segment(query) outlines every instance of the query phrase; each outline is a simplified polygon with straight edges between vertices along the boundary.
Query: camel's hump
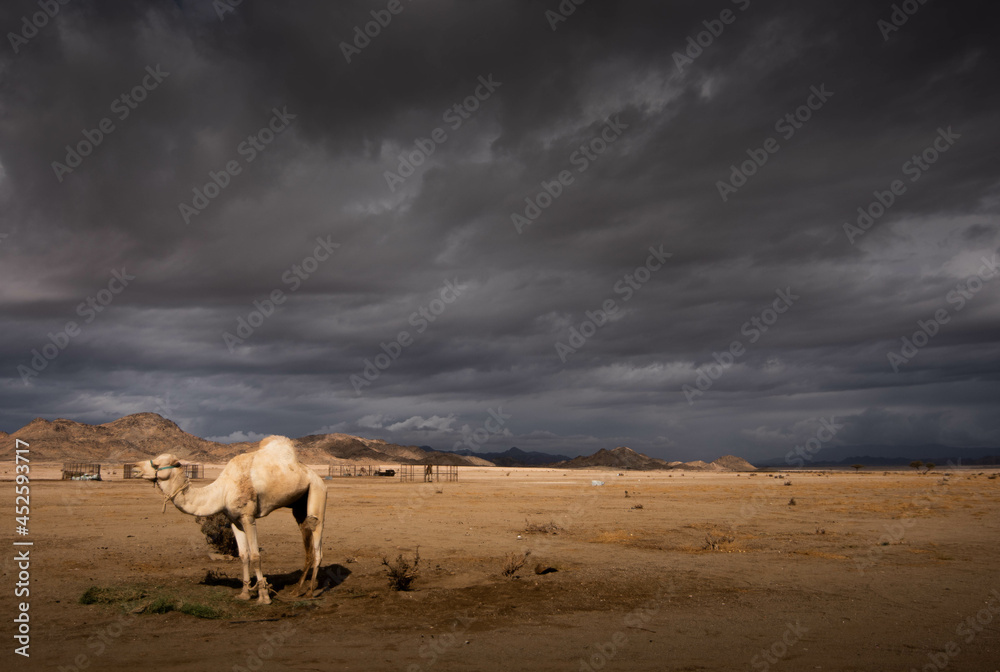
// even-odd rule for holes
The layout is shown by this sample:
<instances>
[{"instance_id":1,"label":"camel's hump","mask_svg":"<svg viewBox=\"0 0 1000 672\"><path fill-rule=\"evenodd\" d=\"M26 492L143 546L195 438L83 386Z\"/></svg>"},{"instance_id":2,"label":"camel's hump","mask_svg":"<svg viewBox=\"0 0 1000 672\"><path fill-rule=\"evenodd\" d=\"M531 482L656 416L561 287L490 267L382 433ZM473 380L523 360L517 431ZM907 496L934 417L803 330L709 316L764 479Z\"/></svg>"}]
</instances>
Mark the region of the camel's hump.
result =
<instances>
[{"instance_id":1,"label":"camel's hump","mask_svg":"<svg viewBox=\"0 0 1000 672\"><path fill-rule=\"evenodd\" d=\"M281 461L294 462L298 461L297 454L293 442L288 438L283 436L273 435L265 438L260 442L259 451L267 451L276 457Z\"/></svg>"}]
</instances>

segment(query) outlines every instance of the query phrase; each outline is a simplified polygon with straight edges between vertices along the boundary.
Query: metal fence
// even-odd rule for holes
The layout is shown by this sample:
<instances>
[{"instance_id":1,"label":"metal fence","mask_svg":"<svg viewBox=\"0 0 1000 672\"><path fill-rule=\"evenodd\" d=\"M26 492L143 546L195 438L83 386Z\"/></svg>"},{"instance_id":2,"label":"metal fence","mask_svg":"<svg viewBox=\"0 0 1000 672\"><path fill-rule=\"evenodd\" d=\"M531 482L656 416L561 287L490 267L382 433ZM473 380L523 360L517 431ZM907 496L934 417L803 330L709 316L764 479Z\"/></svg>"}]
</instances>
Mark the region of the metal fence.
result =
<instances>
[{"instance_id":1,"label":"metal fence","mask_svg":"<svg viewBox=\"0 0 1000 672\"><path fill-rule=\"evenodd\" d=\"M188 464L184 466L184 474L190 479L198 479L205 478L204 473L204 465L200 464ZM122 468L124 479L132 479L139 478L139 471L133 463L125 463Z\"/></svg>"},{"instance_id":2,"label":"metal fence","mask_svg":"<svg viewBox=\"0 0 1000 672\"><path fill-rule=\"evenodd\" d=\"M73 462L75 463L64 463L62 470L62 480L101 480L101 464L95 463Z\"/></svg>"},{"instance_id":3,"label":"metal fence","mask_svg":"<svg viewBox=\"0 0 1000 672\"><path fill-rule=\"evenodd\" d=\"M394 477L397 471L393 469L384 469L378 465L357 465L351 464L347 465L341 464L335 465L331 464L328 468L328 477Z\"/></svg>"},{"instance_id":4,"label":"metal fence","mask_svg":"<svg viewBox=\"0 0 1000 672\"><path fill-rule=\"evenodd\" d=\"M458 482L458 466L454 465L411 465L400 465L399 472L401 482L413 482L420 480L423 482L437 482L441 481L450 482Z\"/></svg>"}]
</instances>

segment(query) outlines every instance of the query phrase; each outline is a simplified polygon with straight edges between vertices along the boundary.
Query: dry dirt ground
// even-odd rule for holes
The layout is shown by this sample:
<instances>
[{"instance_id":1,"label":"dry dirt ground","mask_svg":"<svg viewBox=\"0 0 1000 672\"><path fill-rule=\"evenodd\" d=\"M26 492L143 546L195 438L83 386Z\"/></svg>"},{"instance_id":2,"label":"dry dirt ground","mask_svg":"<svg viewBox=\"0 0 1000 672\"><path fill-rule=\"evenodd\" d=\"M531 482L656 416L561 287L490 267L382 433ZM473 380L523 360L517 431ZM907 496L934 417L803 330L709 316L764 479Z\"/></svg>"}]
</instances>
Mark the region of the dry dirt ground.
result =
<instances>
[{"instance_id":1,"label":"dry dirt ground","mask_svg":"<svg viewBox=\"0 0 1000 672\"><path fill-rule=\"evenodd\" d=\"M2 669L67 670L496 670L997 670L1000 666L1000 480L987 469L918 475L914 472L742 474L462 468L459 483L413 484L391 479L331 479L324 542L324 592L315 600L298 600L288 594L302 564L301 539L289 511L279 511L259 523L265 573L280 589L270 607L236 601L240 564L212 558L194 520L171 507L145 482L120 480L121 471L104 482L46 481L40 465L31 465L30 660L14 655L12 618L16 616L12 466L0 464L0 501L5 502L2 614L5 630ZM419 575L408 593L389 590L382 556L412 558L419 546ZM514 579L500 573L507 555L531 552Z\"/></svg>"}]
</instances>

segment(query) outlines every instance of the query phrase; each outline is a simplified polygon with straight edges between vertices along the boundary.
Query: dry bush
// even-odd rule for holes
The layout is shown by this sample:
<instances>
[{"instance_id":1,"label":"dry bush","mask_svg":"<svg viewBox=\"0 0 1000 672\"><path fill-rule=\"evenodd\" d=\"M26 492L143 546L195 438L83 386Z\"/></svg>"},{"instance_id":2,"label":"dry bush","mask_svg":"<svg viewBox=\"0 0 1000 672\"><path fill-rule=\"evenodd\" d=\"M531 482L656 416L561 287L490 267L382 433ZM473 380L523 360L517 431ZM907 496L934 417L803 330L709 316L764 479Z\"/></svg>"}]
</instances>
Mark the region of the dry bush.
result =
<instances>
[{"instance_id":1,"label":"dry bush","mask_svg":"<svg viewBox=\"0 0 1000 672\"><path fill-rule=\"evenodd\" d=\"M390 588L397 591L404 591L409 590L412 583L416 578L418 573L419 555L419 547L417 547L412 564L404 558L402 554L398 555L396 560L392 563L389 562L387 557L383 556L382 563L387 569L386 570Z\"/></svg>"},{"instance_id":2,"label":"dry bush","mask_svg":"<svg viewBox=\"0 0 1000 672\"><path fill-rule=\"evenodd\" d=\"M796 505L796 501L794 497L789 500L788 505Z\"/></svg>"},{"instance_id":3,"label":"dry bush","mask_svg":"<svg viewBox=\"0 0 1000 672\"><path fill-rule=\"evenodd\" d=\"M735 537L731 535L723 535L717 536L710 533L705 536L705 544L703 547L704 550L720 550L723 545L731 543L735 541Z\"/></svg>"},{"instance_id":4,"label":"dry bush","mask_svg":"<svg viewBox=\"0 0 1000 672\"><path fill-rule=\"evenodd\" d=\"M525 532L535 534L557 534L564 529L552 521L548 523L533 523L525 519Z\"/></svg>"},{"instance_id":5,"label":"dry bush","mask_svg":"<svg viewBox=\"0 0 1000 672\"><path fill-rule=\"evenodd\" d=\"M206 517L197 517L196 522L200 523L201 532L205 535L207 543L220 554L238 558L238 546L233 532L231 528L231 522L225 514L217 513Z\"/></svg>"},{"instance_id":6,"label":"dry bush","mask_svg":"<svg viewBox=\"0 0 1000 672\"><path fill-rule=\"evenodd\" d=\"M513 552L508 554L504 559L501 570L501 574L506 578L513 578L518 571L525 565L530 551L522 553L517 553Z\"/></svg>"}]
</instances>

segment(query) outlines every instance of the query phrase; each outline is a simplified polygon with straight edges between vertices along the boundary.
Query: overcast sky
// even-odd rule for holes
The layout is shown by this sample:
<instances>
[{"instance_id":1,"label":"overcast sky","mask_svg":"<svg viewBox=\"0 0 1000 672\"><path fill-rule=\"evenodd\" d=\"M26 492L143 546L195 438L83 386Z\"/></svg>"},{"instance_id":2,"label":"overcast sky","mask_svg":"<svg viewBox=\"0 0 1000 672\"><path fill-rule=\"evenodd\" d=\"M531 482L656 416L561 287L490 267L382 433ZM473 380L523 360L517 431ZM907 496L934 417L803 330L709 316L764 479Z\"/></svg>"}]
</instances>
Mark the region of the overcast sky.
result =
<instances>
[{"instance_id":1,"label":"overcast sky","mask_svg":"<svg viewBox=\"0 0 1000 672\"><path fill-rule=\"evenodd\" d=\"M0 7L0 246L0 430L13 431L37 416L101 423L137 411L157 411L194 434L225 440L336 431L449 450L460 440L478 450L530 449L577 454L623 445L666 459L711 459L729 452L753 459L781 456L812 438L813 457L842 446L943 444L960 450L1000 445L1000 271L992 270L1000 250L1000 90L995 8L982 2L909 1L895 13L890 2L609 2L452 0L279 3L194 0L101 3L72 0L49 19L34 1L16 0Z\"/></svg>"}]
</instances>

